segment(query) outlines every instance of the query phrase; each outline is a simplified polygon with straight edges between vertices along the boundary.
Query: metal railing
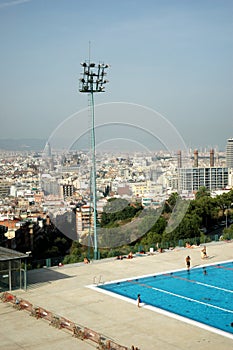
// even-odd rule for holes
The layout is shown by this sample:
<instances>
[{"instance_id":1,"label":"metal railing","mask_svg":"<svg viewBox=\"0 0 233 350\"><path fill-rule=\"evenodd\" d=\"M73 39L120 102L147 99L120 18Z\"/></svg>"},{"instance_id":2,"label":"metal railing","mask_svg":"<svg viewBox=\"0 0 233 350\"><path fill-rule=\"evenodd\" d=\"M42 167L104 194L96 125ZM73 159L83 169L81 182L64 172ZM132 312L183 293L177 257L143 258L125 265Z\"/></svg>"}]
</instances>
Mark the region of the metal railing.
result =
<instances>
[{"instance_id":1,"label":"metal railing","mask_svg":"<svg viewBox=\"0 0 233 350\"><path fill-rule=\"evenodd\" d=\"M141 251L149 252L151 247L156 251L159 249L166 249L178 247L185 247L187 242L191 245L198 245L207 243L212 242L218 242L222 234L218 233L213 235L203 235L199 237L186 238L168 241L162 241L157 243L157 242L150 244L136 244L133 246L121 248L121 247L117 249L117 254L115 249L110 249L107 251L99 251L99 258L102 259L106 258L114 257L118 255L124 255L131 251L135 253ZM58 257L54 257L42 259L32 259L28 261L29 263L28 269L35 269L44 267L48 267L46 268L62 265L65 256ZM77 257L77 264L83 261L81 257Z\"/></svg>"}]
</instances>

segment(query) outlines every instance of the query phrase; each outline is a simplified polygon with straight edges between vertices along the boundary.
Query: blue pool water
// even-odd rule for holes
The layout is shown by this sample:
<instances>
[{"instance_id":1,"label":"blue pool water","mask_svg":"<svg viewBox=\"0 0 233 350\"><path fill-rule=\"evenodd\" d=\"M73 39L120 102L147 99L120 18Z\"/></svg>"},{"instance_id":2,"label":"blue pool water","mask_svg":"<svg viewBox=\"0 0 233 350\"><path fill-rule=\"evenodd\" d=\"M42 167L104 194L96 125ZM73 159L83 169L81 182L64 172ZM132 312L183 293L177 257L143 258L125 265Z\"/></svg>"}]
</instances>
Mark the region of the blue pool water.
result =
<instances>
[{"instance_id":1,"label":"blue pool water","mask_svg":"<svg viewBox=\"0 0 233 350\"><path fill-rule=\"evenodd\" d=\"M139 293L143 304L162 309L172 313L215 328L228 333L233 334L233 327L230 325L233 321L233 261L229 262L213 265L209 265L205 267L193 268L190 271L182 270L151 276L141 277L102 285L97 287L104 290L136 300ZM206 270L206 275L203 271Z\"/></svg>"}]
</instances>

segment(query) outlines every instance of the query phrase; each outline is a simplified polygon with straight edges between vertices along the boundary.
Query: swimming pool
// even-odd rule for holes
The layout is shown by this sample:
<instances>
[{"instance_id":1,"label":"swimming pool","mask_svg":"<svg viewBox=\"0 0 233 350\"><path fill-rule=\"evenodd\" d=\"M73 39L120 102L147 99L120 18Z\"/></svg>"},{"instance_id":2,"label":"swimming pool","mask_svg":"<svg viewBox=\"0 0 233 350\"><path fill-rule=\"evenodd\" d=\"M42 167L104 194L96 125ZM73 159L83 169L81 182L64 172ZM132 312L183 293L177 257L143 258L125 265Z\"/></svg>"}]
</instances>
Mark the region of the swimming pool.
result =
<instances>
[{"instance_id":1,"label":"swimming pool","mask_svg":"<svg viewBox=\"0 0 233 350\"><path fill-rule=\"evenodd\" d=\"M233 326L231 326L233 319L233 261L229 261L216 264L193 268L189 271L185 270L179 270L153 275L145 276L102 284L98 286L98 290L119 297L127 298L127 300L136 302L137 296L139 293L144 307L151 309L196 325L229 337L233 339Z\"/></svg>"}]
</instances>

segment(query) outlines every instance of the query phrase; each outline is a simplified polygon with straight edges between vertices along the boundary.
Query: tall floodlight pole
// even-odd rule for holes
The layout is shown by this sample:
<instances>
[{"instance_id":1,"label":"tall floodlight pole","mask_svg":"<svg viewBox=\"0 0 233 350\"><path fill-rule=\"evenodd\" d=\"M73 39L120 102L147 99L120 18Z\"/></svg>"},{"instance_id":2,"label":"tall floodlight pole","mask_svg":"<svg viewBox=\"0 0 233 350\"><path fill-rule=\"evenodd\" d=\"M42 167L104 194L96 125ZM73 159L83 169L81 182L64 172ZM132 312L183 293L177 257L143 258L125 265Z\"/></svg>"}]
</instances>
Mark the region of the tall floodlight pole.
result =
<instances>
[{"instance_id":1,"label":"tall floodlight pole","mask_svg":"<svg viewBox=\"0 0 233 350\"><path fill-rule=\"evenodd\" d=\"M86 93L90 94L91 100L91 113L92 117L91 130L91 146L92 158L91 181L92 202L93 210L93 218L94 252L94 259L97 260L98 258L98 248L97 225L97 207L96 184L96 156L95 133L95 124L94 93L100 92L104 92L105 88L105 84L108 82L105 78L106 74L105 69L109 67L109 64L99 63L100 64L91 63L90 60L88 62L80 63L83 68L82 78L80 80L80 85L79 92Z\"/></svg>"}]
</instances>

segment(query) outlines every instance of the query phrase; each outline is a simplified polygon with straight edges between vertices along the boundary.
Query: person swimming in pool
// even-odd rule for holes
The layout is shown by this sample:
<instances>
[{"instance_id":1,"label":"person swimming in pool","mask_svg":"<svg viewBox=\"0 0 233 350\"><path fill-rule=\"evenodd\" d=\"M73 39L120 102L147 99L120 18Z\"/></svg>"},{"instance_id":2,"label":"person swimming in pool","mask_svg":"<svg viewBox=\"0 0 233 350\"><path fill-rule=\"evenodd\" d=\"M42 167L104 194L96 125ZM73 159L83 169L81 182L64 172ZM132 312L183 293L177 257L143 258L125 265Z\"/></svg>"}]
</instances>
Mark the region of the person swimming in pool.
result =
<instances>
[{"instance_id":1,"label":"person swimming in pool","mask_svg":"<svg viewBox=\"0 0 233 350\"><path fill-rule=\"evenodd\" d=\"M203 274L206 275L207 275L207 272L204 266L203 269Z\"/></svg>"}]
</instances>

